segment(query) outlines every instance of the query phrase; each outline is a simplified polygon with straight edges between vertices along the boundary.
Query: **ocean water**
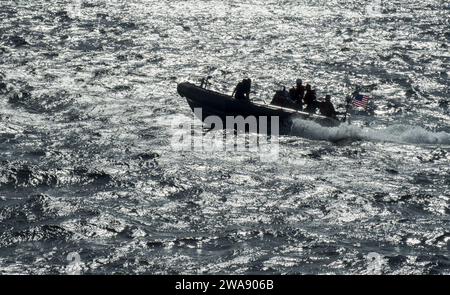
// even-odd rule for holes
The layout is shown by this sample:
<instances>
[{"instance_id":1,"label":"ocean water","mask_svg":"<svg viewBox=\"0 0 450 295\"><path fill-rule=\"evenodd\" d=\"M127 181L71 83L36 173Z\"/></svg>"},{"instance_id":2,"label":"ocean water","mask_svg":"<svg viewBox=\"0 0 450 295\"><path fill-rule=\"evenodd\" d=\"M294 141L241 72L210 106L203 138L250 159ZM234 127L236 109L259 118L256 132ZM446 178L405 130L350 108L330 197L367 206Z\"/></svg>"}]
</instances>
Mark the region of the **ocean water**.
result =
<instances>
[{"instance_id":1,"label":"ocean water","mask_svg":"<svg viewBox=\"0 0 450 295\"><path fill-rule=\"evenodd\" d=\"M115 0L43 1L2 0L0 8L0 274L344 274L450 274L450 205L450 7L448 1L383 1L345 0L325 1L279 0L207 1ZM352 124L328 129L311 122L296 119L290 135L280 137L278 161L265 161L252 151L216 153L175 149L173 139L177 125L193 119L186 101L175 92L178 82L194 81L211 74L211 88L228 94L244 75L253 79L255 101L266 101L284 85L290 87L298 77L316 86L320 96L331 94L336 105L342 109L347 94L358 84L372 97L373 115L353 114Z\"/></svg>"}]
</instances>

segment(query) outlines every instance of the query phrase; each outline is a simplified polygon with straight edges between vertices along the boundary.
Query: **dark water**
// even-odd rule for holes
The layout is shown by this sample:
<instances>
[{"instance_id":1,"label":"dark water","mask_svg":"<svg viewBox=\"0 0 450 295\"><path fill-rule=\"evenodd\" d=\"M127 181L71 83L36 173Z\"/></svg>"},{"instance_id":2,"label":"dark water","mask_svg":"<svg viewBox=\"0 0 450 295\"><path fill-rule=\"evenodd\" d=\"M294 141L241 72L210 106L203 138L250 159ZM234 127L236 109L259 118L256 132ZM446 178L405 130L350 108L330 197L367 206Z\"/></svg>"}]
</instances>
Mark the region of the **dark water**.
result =
<instances>
[{"instance_id":1,"label":"dark water","mask_svg":"<svg viewBox=\"0 0 450 295\"><path fill-rule=\"evenodd\" d=\"M376 6L377 1L122 1L0 1L0 273L67 273L69 269L68 253L79 254L78 273L116 273L189 274L206 273L359 274L366 273L405 274L450 274L449 242L450 238L450 115L449 111L450 11L448 1L394 1ZM232 153L179 152L171 144L175 124L191 120L191 110L175 91L177 83L196 80L206 75L213 75L213 89L230 92L234 84L245 75L253 77L257 100L266 100L282 85L291 85L298 77L315 84L321 96L329 92L338 106L355 85L361 85L373 98L374 116L354 115L353 125L329 129L297 119L291 135L280 138L280 159L275 162L262 161L257 153ZM373 269L368 259L375 253L380 256L379 267Z\"/></svg>"}]
</instances>

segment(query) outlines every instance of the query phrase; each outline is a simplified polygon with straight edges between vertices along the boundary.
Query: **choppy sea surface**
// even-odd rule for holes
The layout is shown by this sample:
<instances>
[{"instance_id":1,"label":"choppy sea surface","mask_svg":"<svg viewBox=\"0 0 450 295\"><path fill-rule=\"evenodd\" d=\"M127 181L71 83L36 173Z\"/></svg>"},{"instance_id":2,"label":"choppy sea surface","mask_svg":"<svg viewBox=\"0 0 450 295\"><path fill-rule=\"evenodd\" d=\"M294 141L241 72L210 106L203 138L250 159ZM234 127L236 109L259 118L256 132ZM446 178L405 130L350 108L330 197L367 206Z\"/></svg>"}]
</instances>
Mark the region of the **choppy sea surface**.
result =
<instances>
[{"instance_id":1,"label":"choppy sea surface","mask_svg":"<svg viewBox=\"0 0 450 295\"><path fill-rule=\"evenodd\" d=\"M365 1L301 1L287 0L199 1L132 0L128 1L17 1L2 0L0 7L0 274L43 274L76 272L86 274L361 274L450 274L450 205L450 6L448 1L429 0ZM230 93L236 83L246 75L254 79L254 101L268 100L281 85L291 86L298 77L316 86L320 96L331 94L336 104L342 106L346 95L358 84L373 98L373 115L355 114L352 125L326 129L308 121L296 120L291 135L281 137L278 161L264 161L254 152L207 153L200 151L179 151L171 144L176 124L193 120L190 108L176 92L177 83L197 80L211 74L212 89Z\"/></svg>"}]
</instances>

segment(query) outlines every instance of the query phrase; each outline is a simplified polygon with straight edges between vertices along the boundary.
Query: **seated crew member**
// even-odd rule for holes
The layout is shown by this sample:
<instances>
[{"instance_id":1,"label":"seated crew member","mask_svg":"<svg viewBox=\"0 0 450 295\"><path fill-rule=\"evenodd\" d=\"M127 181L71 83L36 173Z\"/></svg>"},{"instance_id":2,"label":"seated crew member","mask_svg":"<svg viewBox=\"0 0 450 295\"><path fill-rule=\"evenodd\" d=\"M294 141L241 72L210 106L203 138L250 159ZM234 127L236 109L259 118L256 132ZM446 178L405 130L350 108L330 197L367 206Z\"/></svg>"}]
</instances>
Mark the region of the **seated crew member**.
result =
<instances>
[{"instance_id":1,"label":"seated crew member","mask_svg":"<svg viewBox=\"0 0 450 295\"><path fill-rule=\"evenodd\" d=\"M331 102L331 97L330 95L326 95L325 101L320 103L320 113L325 116L327 117L336 118L337 113L335 110L334 106Z\"/></svg>"},{"instance_id":2,"label":"seated crew member","mask_svg":"<svg viewBox=\"0 0 450 295\"><path fill-rule=\"evenodd\" d=\"M271 102L272 105L276 105L279 106L284 107L289 104L289 95L284 86L283 89L283 90L276 91L276 92Z\"/></svg>"},{"instance_id":3,"label":"seated crew member","mask_svg":"<svg viewBox=\"0 0 450 295\"><path fill-rule=\"evenodd\" d=\"M238 83L238 84L233 92L232 96L239 100L249 100L250 98L249 96L251 88L251 79L243 79L242 81Z\"/></svg>"}]
</instances>

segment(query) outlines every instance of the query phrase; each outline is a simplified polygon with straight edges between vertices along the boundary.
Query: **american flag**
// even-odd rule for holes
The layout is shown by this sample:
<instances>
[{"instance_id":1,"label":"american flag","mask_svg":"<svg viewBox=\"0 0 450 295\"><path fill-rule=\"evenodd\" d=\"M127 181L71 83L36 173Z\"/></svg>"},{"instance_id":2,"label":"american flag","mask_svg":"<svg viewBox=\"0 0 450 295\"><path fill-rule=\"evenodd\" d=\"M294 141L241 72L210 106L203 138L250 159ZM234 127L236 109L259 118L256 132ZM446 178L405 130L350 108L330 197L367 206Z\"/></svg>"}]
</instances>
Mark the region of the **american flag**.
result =
<instances>
[{"instance_id":1,"label":"american flag","mask_svg":"<svg viewBox=\"0 0 450 295\"><path fill-rule=\"evenodd\" d=\"M366 108L368 104L369 98L370 100L369 96L365 95L364 95L358 94L360 95L355 95L353 98L353 106L358 107Z\"/></svg>"}]
</instances>

